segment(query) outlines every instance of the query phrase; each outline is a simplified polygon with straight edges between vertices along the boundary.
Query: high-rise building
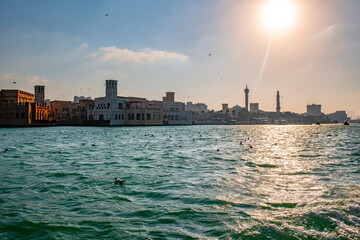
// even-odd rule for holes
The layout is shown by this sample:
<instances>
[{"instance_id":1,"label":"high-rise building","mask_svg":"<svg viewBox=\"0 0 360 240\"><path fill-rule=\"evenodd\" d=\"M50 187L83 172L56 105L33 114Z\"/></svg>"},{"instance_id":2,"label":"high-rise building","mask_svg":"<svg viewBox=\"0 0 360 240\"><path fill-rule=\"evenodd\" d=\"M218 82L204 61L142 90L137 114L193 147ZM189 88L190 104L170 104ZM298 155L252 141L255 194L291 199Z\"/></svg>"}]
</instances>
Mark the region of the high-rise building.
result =
<instances>
[{"instance_id":1,"label":"high-rise building","mask_svg":"<svg viewBox=\"0 0 360 240\"><path fill-rule=\"evenodd\" d=\"M245 98L245 105L246 111L249 111L249 90L247 86L247 84L245 90L244 88Z\"/></svg>"},{"instance_id":2,"label":"high-rise building","mask_svg":"<svg viewBox=\"0 0 360 240\"><path fill-rule=\"evenodd\" d=\"M280 113L281 108L280 105L280 96L279 91L277 91L276 102L276 112L279 113Z\"/></svg>"},{"instance_id":3,"label":"high-rise building","mask_svg":"<svg viewBox=\"0 0 360 240\"><path fill-rule=\"evenodd\" d=\"M45 86L36 85L34 86L35 96L35 103L41 104L45 104Z\"/></svg>"}]
</instances>

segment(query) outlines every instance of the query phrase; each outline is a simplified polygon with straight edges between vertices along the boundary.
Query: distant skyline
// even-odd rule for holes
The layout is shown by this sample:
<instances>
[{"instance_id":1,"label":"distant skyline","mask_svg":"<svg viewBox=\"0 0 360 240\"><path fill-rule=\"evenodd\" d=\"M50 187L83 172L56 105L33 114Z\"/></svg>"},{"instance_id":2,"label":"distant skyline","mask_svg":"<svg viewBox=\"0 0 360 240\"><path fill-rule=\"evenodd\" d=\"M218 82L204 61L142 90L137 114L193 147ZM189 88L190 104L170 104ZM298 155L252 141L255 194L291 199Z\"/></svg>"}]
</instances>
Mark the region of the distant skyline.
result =
<instances>
[{"instance_id":1,"label":"distant skyline","mask_svg":"<svg viewBox=\"0 0 360 240\"><path fill-rule=\"evenodd\" d=\"M52 100L72 100L75 95L97 97L104 96L106 79L118 79L118 94L122 96L137 96L159 101L166 91L173 91L177 101L206 103L210 109L220 110L223 103L245 107L244 90L246 83L250 90L249 103L258 102L261 110L276 111L276 92L281 91L281 111L306 112L306 104L321 104L323 113L331 113L339 110L354 111L356 116L360 115L360 1L356 0L292 0L296 7L296 17L289 29L274 34L272 40L266 65L260 81L260 73L271 34L260 20L260 12L267 0L229 0L225 1L209 0L173 0L134 0L120 1L112 0L94 1L0 0L0 89L19 89L32 92L35 84L45 85L46 97Z\"/></svg>"}]
</instances>

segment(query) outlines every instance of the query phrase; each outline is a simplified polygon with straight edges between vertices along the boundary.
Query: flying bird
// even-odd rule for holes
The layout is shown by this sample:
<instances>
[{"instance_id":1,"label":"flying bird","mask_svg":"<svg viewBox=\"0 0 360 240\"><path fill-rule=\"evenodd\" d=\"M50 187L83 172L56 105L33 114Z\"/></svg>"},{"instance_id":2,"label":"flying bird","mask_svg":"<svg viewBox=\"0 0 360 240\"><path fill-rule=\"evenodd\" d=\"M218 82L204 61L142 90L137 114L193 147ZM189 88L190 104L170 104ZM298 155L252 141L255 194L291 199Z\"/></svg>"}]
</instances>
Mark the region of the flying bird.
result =
<instances>
[{"instance_id":1,"label":"flying bird","mask_svg":"<svg viewBox=\"0 0 360 240\"><path fill-rule=\"evenodd\" d=\"M108 16L109 14L108 13L104 16Z\"/></svg>"},{"instance_id":2,"label":"flying bird","mask_svg":"<svg viewBox=\"0 0 360 240\"><path fill-rule=\"evenodd\" d=\"M15 80L13 83L14 84L16 84Z\"/></svg>"},{"instance_id":3,"label":"flying bird","mask_svg":"<svg viewBox=\"0 0 360 240\"><path fill-rule=\"evenodd\" d=\"M213 54L209 53L208 56L211 56Z\"/></svg>"}]
</instances>

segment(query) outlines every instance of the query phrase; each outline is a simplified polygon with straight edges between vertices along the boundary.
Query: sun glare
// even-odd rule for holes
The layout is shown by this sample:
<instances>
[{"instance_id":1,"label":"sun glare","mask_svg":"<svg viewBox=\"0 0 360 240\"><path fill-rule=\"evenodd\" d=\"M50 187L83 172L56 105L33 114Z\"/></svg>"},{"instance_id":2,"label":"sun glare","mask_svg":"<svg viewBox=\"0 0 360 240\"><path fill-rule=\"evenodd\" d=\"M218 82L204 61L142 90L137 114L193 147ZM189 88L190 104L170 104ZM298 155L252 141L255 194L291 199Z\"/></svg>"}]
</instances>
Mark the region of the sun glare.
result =
<instances>
[{"instance_id":1,"label":"sun glare","mask_svg":"<svg viewBox=\"0 0 360 240\"><path fill-rule=\"evenodd\" d=\"M295 18L296 12L295 6L294 5L292 1L288 0L268 0L270 1L266 2L262 10L261 14L263 22L268 29L274 32L285 30L287 28L292 24Z\"/></svg>"}]
</instances>

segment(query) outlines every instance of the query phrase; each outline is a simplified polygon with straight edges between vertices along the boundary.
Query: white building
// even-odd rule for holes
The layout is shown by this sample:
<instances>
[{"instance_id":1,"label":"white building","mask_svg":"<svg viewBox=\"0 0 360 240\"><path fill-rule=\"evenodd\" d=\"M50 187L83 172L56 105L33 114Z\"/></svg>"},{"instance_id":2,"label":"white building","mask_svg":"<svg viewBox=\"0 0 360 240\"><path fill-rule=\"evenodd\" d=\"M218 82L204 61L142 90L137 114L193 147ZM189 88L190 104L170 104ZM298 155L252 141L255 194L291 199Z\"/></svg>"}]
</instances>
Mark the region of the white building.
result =
<instances>
[{"instance_id":1,"label":"white building","mask_svg":"<svg viewBox=\"0 0 360 240\"><path fill-rule=\"evenodd\" d=\"M180 102L175 102L174 95L173 91L172 93L166 92L167 97L163 97L163 103L162 101L163 109L163 121L165 125L191 125L192 123L192 112L190 111L185 111L185 107L184 103ZM168 97L171 96L171 98Z\"/></svg>"},{"instance_id":2,"label":"white building","mask_svg":"<svg viewBox=\"0 0 360 240\"><path fill-rule=\"evenodd\" d=\"M187 103L185 107L185 111L197 112L201 112L205 113L209 111L207 105L203 103L198 103L194 104L191 102L187 102Z\"/></svg>"},{"instance_id":3,"label":"white building","mask_svg":"<svg viewBox=\"0 0 360 240\"><path fill-rule=\"evenodd\" d=\"M88 115L88 119L91 120L109 121L109 125L125 125L125 105L128 100L124 98L117 96L117 80L106 80L106 96L104 97L95 98L95 106L89 109Z\"/></svg>"},{"instance_id":4,"label":"white building","mask_svg":"<svg viewBox=\"0 0 360 240\"><path fill-rule=\"evenodd\" d=\"M92 100L91 97L79 96L74 96L73 104L74 103L79 103L80 100Z\"/></svg>"}]
</instances>

